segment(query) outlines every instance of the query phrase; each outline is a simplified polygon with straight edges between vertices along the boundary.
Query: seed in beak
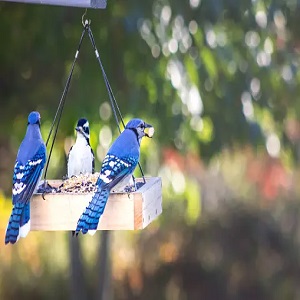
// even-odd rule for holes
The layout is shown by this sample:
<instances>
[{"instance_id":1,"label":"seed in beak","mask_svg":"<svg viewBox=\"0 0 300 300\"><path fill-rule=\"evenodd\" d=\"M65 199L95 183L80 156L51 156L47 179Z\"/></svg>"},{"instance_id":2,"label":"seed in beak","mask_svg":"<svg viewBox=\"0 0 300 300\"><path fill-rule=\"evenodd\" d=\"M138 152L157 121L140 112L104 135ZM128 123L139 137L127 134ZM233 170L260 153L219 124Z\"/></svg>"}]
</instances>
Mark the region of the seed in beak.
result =
<instances>
[{"instance_id":1,"label":"seed in beak","mask_svg":"<svg viewBox=\"0 0 300 300\"><path fill-rule=\"evenodd\" d=\"M155 130L154 131L154 127L147 127L149 128L145 128L145 135L150 138L152 138L154 134Z\"/></svg>"}]
</instances>

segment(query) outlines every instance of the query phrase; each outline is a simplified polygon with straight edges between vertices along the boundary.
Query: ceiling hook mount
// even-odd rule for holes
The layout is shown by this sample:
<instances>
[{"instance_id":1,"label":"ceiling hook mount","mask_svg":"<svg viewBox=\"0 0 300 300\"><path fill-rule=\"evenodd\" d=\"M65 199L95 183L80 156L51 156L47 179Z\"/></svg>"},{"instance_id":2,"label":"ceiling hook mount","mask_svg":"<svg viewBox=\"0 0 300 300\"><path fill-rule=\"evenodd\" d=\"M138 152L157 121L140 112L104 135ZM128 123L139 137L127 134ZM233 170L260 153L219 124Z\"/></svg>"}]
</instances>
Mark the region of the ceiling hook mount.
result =
<instances>
[{"instance_id":1,"label":"ceiling hook mount","mask_svg":"<svg viewBox=\"0 0 300 300\"><path fill-rule=\"evenodd\" d=\"M91 20L87 19L85 19L85 17L87 14L87 9L86 7L84 14L82 16L82 24L84 28L85 26L85 28L89 26L91 24Z\"/></svg>"}]
</instances>

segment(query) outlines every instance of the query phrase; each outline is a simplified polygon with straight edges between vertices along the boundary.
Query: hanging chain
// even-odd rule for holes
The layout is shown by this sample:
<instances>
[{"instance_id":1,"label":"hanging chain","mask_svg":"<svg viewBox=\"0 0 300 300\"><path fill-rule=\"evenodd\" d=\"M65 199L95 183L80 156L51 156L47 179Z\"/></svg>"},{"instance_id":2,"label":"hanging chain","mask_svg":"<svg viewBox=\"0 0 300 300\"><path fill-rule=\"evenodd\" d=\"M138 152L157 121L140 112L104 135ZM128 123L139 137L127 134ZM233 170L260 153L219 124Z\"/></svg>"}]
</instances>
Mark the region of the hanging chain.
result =
<instances>
[{"instance_id":1,"label":"hanging chain","mask_svg":"<svg viewBox=\"0 0 300 300\"><path fill-rule=\"evenodd\" d=\"M110 102L118 129L121 134L121 130L119 122L119 117L124 128L125 128L125 124L119 107L106 74L98 51L95 42L90 25L91 22L88 20L83 21L84 14L82 18L82 23L84 27L77 49L67 81L62 95L53 121L46 141L46 147L48 144L54 128L55 126L54 134L51 145L50 150L45 169L44 176L44 182L46 182L46 178L55 140L57 135L58 129L66 99L74 69L85 33L88 32L89 37L92 45L94 49L96 57L100 66L106 87L107 89ZM139 162L138 161L139 168L143 178L144 183L146 183L143 170Z\"/></svg>"},{"instance_id":2,"label":"hanging chain","mask_svg":"<svg viewBox=\"0 0 300 300\"><path fill-rule=\"evenodd\" d=\"M88 26L88 32L90 39L91 42L95 52L96 57L100 66L104 80L108 93L109 98L114 115L118 128L118 129L121 134L121 130L120 128L118 115L119 115L121 121L124 128L125 128L125 124L123 119L118 105L113 93L109 82L107 77L98 51L96 46L95 42L90 26Z\"/></svg>"},{"instance_id":3,"label":"hanging chain","mask_svg":"<svg viewBox=\"0 0 300 300\"><path fill-rule=\"evenodd\" d=\"M53 121L46 141L46 145L47 147L49 141L52 134L53 129L55 128L50 150L45 169L44 176L44 182L46 182L46 178L49 164L55 140L57 135L58 129L60 122L67 94L70 86L70 84L74 69L79 53L84 36L86 32L86 27L85 27L82 33L72 65L66 84L63 92ZM57 123L56 123L56 119L57 119ZM56 124L56 128L55 126L55 122Z\"/></svg>"},{"instance_id":4,"label":"hanging chain","mask_svg":"<svg viewBox=\"0 0 300 300\"><path fill-rule=\"evenodd\" d=\"M121 112L114 95L110 84L106 74L101 60L100 55L97 49L90 25L90 24L85 23L88 25L86 25L89 36L92 46L93 46L96 57L101 69L105 83L108 92L109 98L113 112L118 127L119 133L121 133L121 129L119 123L119 119L120 118L124 129L125 125ZM140 163L139 161L138 164L145 185L145 182L146 184L144 173ZM118 114L119 116L119 118L118 119Z\"/></svg>"}]
</instances>

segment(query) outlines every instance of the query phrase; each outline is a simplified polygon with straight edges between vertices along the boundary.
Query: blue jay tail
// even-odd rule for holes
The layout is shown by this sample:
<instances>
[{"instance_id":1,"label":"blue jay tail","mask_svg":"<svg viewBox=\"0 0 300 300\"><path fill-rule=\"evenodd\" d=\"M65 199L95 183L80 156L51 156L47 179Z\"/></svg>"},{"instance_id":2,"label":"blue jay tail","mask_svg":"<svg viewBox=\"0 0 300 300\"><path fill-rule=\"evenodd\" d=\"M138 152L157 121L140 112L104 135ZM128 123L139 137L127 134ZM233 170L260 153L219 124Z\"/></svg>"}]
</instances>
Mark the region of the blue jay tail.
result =
<instances>
[{"instance_id":1,"label":"blue jay tail","mask_svg":"<svg viewBox=\"0 0 300 300\"><path fill-rule=\"evenodd\" d=\"M76 236L78 235L81 230L83 234L85 234L89 232L92 236L96 231L98 226L99 220L104 211L108 198L110 191L109 189L101 189L97 191L96 191L92 199L87 207L80 217L78 221L76 230L75 232ZM74 231L73 234L74 236Z\"/></svg>"},{"instance_id":2,"label":"blue jay tail","mask_svg":"<svg viewBox=\"0 0 300 300\"><path fill-rule=\"evenodd\" d=\"M29 231L30 229L30 205L29 203L25 204L24 202L19 202L14 205L9 221L6 232L5 240L5 244L11 243L13 244L17 242L20 236L25 237Z\"/></svg>"}]
</instances>

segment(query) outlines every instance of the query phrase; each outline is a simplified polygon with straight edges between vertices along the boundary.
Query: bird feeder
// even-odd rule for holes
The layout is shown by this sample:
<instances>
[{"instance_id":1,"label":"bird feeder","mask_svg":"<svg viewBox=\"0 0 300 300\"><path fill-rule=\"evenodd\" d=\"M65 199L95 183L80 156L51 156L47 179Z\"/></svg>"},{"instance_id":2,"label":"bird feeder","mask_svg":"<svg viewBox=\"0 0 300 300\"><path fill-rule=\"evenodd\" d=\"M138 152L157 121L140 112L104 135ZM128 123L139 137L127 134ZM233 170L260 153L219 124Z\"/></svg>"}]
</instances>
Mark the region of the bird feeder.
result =
<instances>
[{"instance_id":1,"label":"bird feeder","mask_svg":"<svg viewBox=\"0 0 300 300\"><path fill-rule=\"evenodd\" d=\"M162 213L161 179L157 177L144 178L147 182L134 192L128 193L111 193L108 200L107 204L98 226L98 230L132 230L143 229L154 220ZM36 231L68 231L75 230L79 218L92 197L93 193L82 194L76 193L50 193L44 195L44 200L41 194L34 194L31 200L31 230ZM57 187L63 182L59 180L49 180L48 183L54 187ZM144 181L142 179L136 179L136 183Z\"/></svg>"},{"instance_id":2,"label":"bird feeder","mask_svg":"<svg viewBox=\"0 0 300 300\"><path fill-rule=\"evenodd\" d=\"M136 183L139 188L134 192L115 193L111 192L105 209L98 226L97 230L130 230L143 229L162 213L162 186L161 179L156 177L148 177L150 178L136 179ZM76 229L77 221L91 200L94 191L87 193L46 193L40 194L36 192L31 199L31 230L40 231L72 231ZM110 102L116 121L119 131L122 132L119 125L120 121L125 126L121 113L101 61L90 26L90 21L81 19L84 27L71 69L50 130L46 143L47 146L53 131L54 135L50 148L44 174L44 180L52 187L57 188L62 184L62 180L46 180L47 171L53 147L60 121L67 94L84 35L88 33L97 60L101 69L103 77L108 93ZM91 4L98 1L91 0ZM143 174L140 164L139 166L143 176Z\"/></svg>"}]
</instances>

